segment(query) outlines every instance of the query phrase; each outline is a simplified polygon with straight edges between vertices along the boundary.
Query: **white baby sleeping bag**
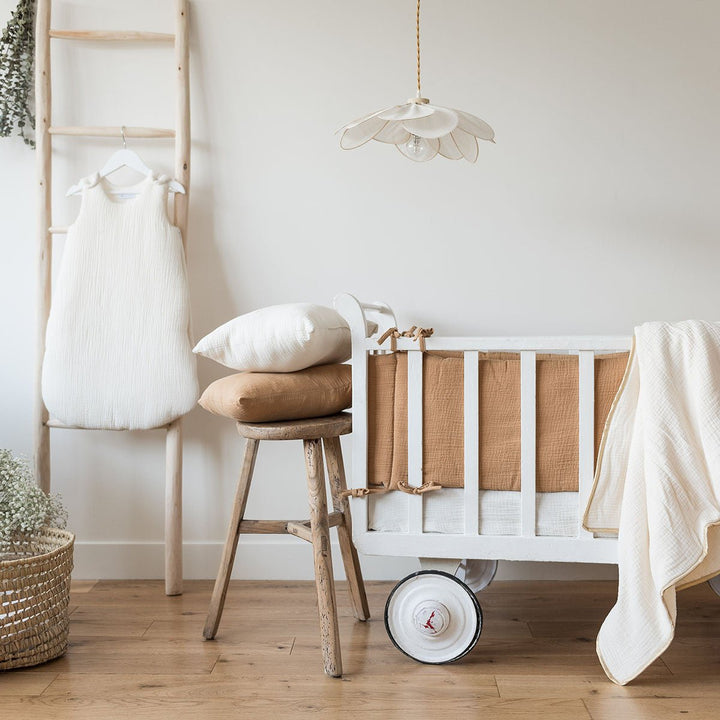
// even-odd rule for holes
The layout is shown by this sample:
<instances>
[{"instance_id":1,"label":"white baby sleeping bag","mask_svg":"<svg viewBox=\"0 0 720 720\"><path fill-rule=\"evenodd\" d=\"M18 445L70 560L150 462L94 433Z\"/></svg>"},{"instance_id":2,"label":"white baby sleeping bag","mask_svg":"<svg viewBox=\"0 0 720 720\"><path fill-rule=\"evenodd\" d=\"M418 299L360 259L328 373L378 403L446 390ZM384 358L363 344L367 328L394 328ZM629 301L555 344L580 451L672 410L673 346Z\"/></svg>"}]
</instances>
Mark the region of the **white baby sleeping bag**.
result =
<instances>
[{"instance_id":1,"label":"white baby sleeping bag","mask_svg":"<svg viewBox=\"0 0 720 720\"><path fill-rule=\"evenodd\" d=\"M86 428L111 429L147 429L164 425L190 411L199 396L195 362L189 335L190 309L181 230L171 225L167 215L167 176L149 176L133 188L118 188L97 174L82 181L81 211L69 230L48 321L42 379L43 399L51 417L65 424Z\"/></svg>"}]
</instances>

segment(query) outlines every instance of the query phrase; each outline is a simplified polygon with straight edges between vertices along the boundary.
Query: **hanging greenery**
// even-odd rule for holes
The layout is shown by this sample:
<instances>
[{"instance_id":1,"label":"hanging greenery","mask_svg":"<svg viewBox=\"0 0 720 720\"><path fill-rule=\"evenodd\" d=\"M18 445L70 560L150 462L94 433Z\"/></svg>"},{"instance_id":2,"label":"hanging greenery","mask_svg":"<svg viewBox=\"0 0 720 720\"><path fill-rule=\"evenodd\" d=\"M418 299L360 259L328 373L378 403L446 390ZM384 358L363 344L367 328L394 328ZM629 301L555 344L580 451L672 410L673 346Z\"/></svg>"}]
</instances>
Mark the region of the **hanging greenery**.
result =
<instances>
[{"instance_id":1,"label":"hanging greenery","mask_svg":"<svg viewBox=\"0 0 720 720\"><path fill-rule=\"evenodd\" d=\"M34 26L36 0L19 0L18 5L0 36L0 137L7 137L17 133L22 137L25 143L31 147L35 147L34 132L35 124L33 94Z\"/></svg>"}]
</instances>

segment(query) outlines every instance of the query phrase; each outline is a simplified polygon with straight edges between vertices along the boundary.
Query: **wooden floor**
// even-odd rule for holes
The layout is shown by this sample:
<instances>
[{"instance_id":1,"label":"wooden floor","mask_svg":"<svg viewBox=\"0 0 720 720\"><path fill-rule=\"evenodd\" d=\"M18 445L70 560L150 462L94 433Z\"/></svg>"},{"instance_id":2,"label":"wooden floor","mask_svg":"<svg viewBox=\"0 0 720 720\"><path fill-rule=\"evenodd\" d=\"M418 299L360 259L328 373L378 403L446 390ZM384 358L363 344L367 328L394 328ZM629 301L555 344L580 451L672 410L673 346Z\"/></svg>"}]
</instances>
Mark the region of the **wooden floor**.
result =
<instances>
[{"instance_id":1,"label":"wooden floor","mask_svg":"<svg viewBox=\"0 0 720 720\"><path fill-rule=\"evenodd\" d=\"M71 601L71 646L65 657L34 669L0 673L0 714L21 720L137 718L141 719L290 718L442 718L614 720L720 718L720 601L705 584L680 594L677 638L667 653L630 686L616 687L605 678L595 654L595 634L614 600L615 583L495 583L480 595L485 620L483 633L475 650L456 665L421 666L395 650L385 634L382 615L390 583L368 583L372 620L361 624L352 618L344 585L338 587L345 677L338 681L322 674L313 583L233 582L217 640L206 642L200 638L211 591L211 582L188 582L183 597L164 597L162 582L105 582L76 584Z\"/></svg>"}]
</instances>

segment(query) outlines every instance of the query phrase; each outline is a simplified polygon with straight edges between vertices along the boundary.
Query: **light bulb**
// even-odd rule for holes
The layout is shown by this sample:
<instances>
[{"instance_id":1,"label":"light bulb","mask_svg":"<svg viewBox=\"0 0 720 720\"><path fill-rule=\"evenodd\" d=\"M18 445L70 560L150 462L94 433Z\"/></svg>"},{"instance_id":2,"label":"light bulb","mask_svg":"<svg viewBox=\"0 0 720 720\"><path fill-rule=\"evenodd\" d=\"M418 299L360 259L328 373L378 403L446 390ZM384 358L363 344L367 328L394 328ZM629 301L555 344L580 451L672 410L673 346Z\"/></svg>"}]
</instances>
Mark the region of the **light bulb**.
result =
<instances>
[{"instance_id":1,"label":"light bulb","mask_svg":"<svg viewBox=\"0 0 720 720\"><path fill-rule=\"evenodd\" d=\"M438 152L438 143L437 139L427 139L414 134L411 134L408 140L401 144L397 145L398 149L407 157L415 161L422 162L432 159Z\"/></svg>"}]
</instances>

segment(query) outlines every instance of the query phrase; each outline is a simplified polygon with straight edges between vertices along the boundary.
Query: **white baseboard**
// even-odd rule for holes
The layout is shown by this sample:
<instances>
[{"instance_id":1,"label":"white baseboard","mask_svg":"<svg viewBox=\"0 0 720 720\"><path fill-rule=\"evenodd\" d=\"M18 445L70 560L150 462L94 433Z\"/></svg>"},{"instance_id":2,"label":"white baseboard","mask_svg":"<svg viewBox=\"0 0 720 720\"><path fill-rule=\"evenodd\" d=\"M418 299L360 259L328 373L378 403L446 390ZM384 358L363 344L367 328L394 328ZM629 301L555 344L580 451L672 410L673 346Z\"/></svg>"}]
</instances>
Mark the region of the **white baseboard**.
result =
<instances>
[{"instance_id":1,"label":"white baseboard","mask_svg":"<svg viewBox=\"0 0 720 720\"><path fill-rule=\"evenodd\" d=\"M73 577L77 579L161 579L164 571L164 545L160 542L89 542L77 541L75 548L75 566ZM247 536L240 538L233 574L235 579L282 580L313 580L311 546L294 538L281 536ZM497 576L497 580L583 580L596 579L609 580L618 578L616 566L563 563L501 562ZM185 542L184 547L184 578L189 579L211 579L215 577L221 557L222 542ZM372 556L360 556L365 580L398 580L420 568L417 559ZM338 546L333 543L332 548L336 579L345 579Z\"/></svg>"}]
</instances>

